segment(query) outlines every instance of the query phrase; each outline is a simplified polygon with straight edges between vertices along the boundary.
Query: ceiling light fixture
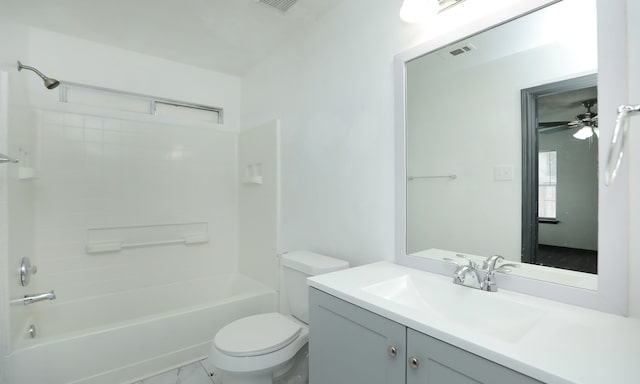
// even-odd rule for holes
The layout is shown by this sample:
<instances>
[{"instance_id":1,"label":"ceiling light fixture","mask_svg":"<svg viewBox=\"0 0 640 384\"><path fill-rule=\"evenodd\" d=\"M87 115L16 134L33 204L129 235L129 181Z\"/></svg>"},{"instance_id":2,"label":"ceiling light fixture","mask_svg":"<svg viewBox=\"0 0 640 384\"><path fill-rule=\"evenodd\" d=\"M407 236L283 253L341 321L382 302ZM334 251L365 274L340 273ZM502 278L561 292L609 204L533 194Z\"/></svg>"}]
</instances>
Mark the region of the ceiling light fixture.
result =
<instances>
[{"instance_id":1,"label":"ceiling light fixture","mask_svg":"<svg viewBox=\"0 0 640 384\"><path fill-rule=\"evenodd\" d=\"M438 0L404 0L403 4L400 10L400 18L407 23L418 23L426 21L437 14L439 9L439 4Z\"/></svg>"},{"instance_id":2,"label":"ceiling light fixture","mask_svg":"<svg viewBox=\"0 0 640 384\"><path fill-rule=\"evenodd\" d=\"M407 23L421 23L429 20L434 17L439 13L444 11L455 5L458 4L465 0L404 0L403 4L400 10L400 18Z\"/></svg>"},{"instance_id":3,"label":"ceiling light fixture","mask_svg":"<svg viewBox=\"0 0 640 384\"><path fill-rule=\"evenodd\" d=\"M577 139L584 140L592 137L595 134L599 139L599 129L589 124L586 124L576 132L572 136Z\"/></svg>"}]
</instances>

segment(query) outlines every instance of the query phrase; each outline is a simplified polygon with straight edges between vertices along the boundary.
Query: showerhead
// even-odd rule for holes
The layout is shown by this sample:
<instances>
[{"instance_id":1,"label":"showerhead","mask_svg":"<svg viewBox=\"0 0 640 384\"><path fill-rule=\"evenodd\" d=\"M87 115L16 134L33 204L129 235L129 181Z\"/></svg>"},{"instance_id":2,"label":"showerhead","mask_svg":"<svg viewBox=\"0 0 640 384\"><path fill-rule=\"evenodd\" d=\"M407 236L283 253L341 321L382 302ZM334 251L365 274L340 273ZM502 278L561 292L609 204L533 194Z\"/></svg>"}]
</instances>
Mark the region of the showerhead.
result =
<instances>
[{"instance_id":1,"label":"showerhead","mask_svg":"<svg viewBox=\"0 0 640 384\"><path fill-rule=\"evenodd\" d=\"M48 89L53 89L55 88L60 84L59 81L53 78L50 78L46 76L42 73L33 67L24 65L19 61L17 61L18 65L18 71L21 71L22 69L26 69L34 72L43 79L45 87Z\"/></svg>"}]
</instances>

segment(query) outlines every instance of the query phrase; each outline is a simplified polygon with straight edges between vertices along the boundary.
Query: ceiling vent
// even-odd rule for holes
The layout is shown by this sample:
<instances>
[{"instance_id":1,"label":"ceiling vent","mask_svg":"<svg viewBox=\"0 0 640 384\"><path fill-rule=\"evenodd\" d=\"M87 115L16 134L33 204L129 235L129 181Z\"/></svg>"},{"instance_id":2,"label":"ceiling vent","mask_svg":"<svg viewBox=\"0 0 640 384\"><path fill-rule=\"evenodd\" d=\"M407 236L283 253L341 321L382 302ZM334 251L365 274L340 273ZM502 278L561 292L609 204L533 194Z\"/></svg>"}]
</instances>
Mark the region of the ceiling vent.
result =
<instances>
[{"instance_id":1,"label":"ceiling vent","mask_svg":"<svg viewBox=\"0 0 640 384\"><path fill-rule=\"evenodd\" d=\"M284 13L285 12L298 1L296 0L257 0L258 2L262 4L278 10Z\"/></svg>"},{"instance_id":2,"label":"ceiling vent","mask_svg":"<svg viewBox=\"0 0 640 384\"><path fill-rule=\"evenodd\" d=\"M457 56L471 51L476 49L476 48L473 44L466 42L450 50L449 49L449 54L453 56Z\"/></svg>"}]
</instances>

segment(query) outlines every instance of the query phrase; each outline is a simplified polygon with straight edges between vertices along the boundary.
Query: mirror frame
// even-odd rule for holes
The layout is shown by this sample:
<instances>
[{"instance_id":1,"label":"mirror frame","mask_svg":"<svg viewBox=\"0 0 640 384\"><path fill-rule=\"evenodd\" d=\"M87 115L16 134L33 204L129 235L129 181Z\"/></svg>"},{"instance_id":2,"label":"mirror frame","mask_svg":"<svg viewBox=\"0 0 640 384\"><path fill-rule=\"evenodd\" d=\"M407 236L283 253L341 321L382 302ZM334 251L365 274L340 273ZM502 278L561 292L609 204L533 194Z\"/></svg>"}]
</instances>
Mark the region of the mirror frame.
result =
<instances>
[{"instance_id":1,"label":"mirror frame","mask_svg":"<svg viewBox=\"0 0 640 384\"><path fill-rule=\"evenodd\" d=\"M629 244L628 223L629 217L627 162L622 165L615 185L604 187L604 166L616 116L617 106L627 103L627 70L624 58L627 53L626 24L621 21L626 19L625 0L597 0L598 36L598 91L600 128L599 153L598 256L598 290L590 290L511 275L501 275L496 277L500 288L625 316L628 310L628 282ZM398 264L444 275L451 275L453 269L449 263L407 255L406 250L406 114L406 63L424 55L555 3L562 0L527 0L518 2L431 39L394 57L395 157L395 260ZM459 6L461 12L465 4Z\"/></svg>"}]
</instances>

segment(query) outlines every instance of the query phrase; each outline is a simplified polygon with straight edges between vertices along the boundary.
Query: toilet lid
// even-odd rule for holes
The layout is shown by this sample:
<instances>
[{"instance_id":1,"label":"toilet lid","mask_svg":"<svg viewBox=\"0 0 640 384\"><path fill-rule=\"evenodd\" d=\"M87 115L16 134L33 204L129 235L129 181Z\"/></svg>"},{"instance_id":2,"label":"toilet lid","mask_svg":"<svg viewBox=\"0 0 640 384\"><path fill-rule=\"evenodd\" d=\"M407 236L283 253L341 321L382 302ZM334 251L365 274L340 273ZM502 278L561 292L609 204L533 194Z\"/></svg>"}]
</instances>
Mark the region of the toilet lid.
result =
<instances>
[{"instance_id":1,"label":"toilet lid","mask_svg":"<svg viewBox=\"0 0 640 384\"><path fill-rule=\"evenodd\" d=\"M242 357L262 355L278 350L286 346L295 340L301 332L301 326L291 319L279 313L267 313L246 317L235 321L222 328L216 335L214 341L215 346L222 352L228 355Z\"/></svg>"}]
</instances>

